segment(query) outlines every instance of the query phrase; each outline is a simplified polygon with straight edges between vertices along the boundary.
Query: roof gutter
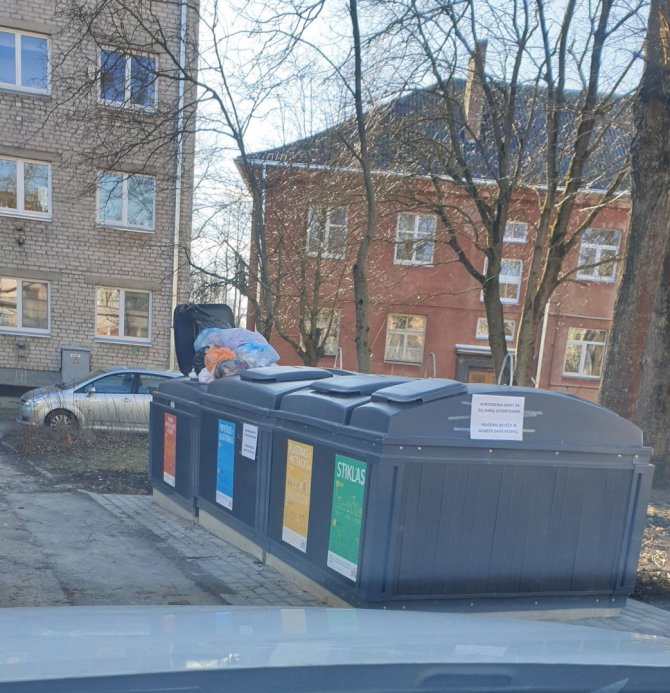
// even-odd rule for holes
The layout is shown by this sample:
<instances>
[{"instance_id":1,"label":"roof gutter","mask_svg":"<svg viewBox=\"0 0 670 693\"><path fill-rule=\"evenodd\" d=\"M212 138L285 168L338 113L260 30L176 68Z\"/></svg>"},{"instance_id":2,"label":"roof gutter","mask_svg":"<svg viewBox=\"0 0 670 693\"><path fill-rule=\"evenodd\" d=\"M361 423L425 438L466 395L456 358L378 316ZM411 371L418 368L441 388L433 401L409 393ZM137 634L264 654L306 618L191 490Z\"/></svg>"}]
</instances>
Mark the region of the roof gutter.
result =
<instances>
[{"instance_id":1,"label":"roof gutter","mask_svg":"<svg viewBox=\"0 0 670 693\"><path fill-rule=\"evenodd\" d=\"M290 163L264 159L248 159L248 165L312 171L326 171L335 173L360 174L360 168L354 167L343 167L320 164ZM371 174L377 176L399 178L414 178L428 180L432 180L431 176L402 171L391 171L374 169ZM604 189L584 188L577 191L582 194L589 194L602 195L607 191ZM476 185L495 185L498 183L493 179L485 179L475 178L471 181ZM547 190L547 185L520 185L516 187L537 190ZM630 189L624 189L613 200L630 196ZM457 182L451 177L443 174L435 177L446 182ZM239 165L239 159L235 159L234 162L243 178L246 179ZM565 188L559 186L559 191Z\"/></svg>"}]
</instances>

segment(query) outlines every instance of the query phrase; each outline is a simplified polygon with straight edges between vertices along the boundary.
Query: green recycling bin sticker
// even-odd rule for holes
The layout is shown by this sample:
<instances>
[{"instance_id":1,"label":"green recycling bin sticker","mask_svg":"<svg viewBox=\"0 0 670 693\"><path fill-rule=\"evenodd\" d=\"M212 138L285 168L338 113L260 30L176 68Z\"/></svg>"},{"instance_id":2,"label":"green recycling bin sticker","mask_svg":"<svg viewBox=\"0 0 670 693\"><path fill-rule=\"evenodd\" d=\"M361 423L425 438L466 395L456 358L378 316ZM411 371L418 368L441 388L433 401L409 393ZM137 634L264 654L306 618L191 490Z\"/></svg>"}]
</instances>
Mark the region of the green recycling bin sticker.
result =
<instances>
[{"instance_id":1,"label":"green recycling bin sticker","mask_svg":"<svg viewBox=\"0 0 670 693\"><path fill-rule=\"evenodd\" d=\"M355 582L357 578L359 551L367 467L367 463L338 454L335 458L333 493L327 566Z\"/></svg>"}]
</instances>

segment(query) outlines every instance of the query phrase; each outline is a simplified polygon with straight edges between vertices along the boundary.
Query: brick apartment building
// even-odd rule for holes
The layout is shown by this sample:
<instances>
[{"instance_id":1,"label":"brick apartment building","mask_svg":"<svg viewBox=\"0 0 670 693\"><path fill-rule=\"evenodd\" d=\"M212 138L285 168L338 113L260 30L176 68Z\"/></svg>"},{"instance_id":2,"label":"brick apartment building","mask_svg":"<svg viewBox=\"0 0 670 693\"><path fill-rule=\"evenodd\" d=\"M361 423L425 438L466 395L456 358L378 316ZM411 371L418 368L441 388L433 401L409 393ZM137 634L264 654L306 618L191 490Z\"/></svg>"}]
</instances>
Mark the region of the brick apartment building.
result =
<instances>
[{"instance_id":1,"label":"brick apartment building","mask_svg":"<svg viewBox=\"0 0 670 693\"><path fill-rule=\"evenodd\" d=\"M428 176L402 176L391 166L383 166L394 141L384 133L374 163L378 202L377 226L369 260L370 332L373 372L419 377L431 375L473 382L495 382L488 338L486 314L480 286L457 260L434 208L435 195ZM300 313L299 289L291 288L292 276L315 271L309 260L319 255L320 271L328 276L319 288L325 306L319 313L320 326L332 328L321 364L331 366L336 362L346 368L356 368L354 333L355 317L351 271L356 255L356 242L365 220L365 202L355 161L347 166L335 162L334 150L342 149L337 128L293 144L255 155L254 165L265 170L265 224L270 247L284 247L284 256L294 257L295 271L275 270L287 287L277 309L278 329L272 342L286 364L302 363L291 342L301 342L295 316ZM595 400L598 392L602 362L611 321L620 265L617 260L624 248L630 197L624 192L600 211L565 260L564 270L575 270L571 280L561 284L553 295L541 325L535 377L538 386ZM530 188L517 190L506 226L500 284L509 349L513 353L533 247L535 226L540 214L537 192ZM448 204L463 211L463 217L477 218L470 198L460 186L446 184ZM578 195L574 219L579 219L602 196L602 190L585 190ZM484 270L485 256L474 249L476 233L464 233L460 241L469 257L480 257L480 271ZM603 143L605 150L621 150L627 134L618 131ZM401 99L394 111L412 109L412 100L422 100L421 94Z\"/></svg>"},{"instance_id":2,"label":"brick apartment building","mask_svg":"<svg viewBox=\"0 0 670 693\"><path fill-rule=\"evenodd\" d=\"M64 16L55 14L56 3L50 0L4 0L0 5L0 316L0 384L38 385L61 380L62 358L78 360L89 354L91 370L116 364L169 368L172 306L188 296L188 269L183 252L190 242L193 137L182 139L181 186L177 185L178 140L166 134L159 156L145 157L140 149L118 147L116 159L110 156L109 144L119 144L131 129L123 118L162 128L165 133L176 131L174 120L163 115L179 98L177 81L156 75L169 63L159 49L136 52L87 39L77 44ZM172 55L178 55L183 2L152 4L171 46ZM103 123L107 129L107 156L96 157ZM188 30L197 33L193 14L187 14ZM175 208L181 211L175 224Z\"/></svg>"}]
</instances>

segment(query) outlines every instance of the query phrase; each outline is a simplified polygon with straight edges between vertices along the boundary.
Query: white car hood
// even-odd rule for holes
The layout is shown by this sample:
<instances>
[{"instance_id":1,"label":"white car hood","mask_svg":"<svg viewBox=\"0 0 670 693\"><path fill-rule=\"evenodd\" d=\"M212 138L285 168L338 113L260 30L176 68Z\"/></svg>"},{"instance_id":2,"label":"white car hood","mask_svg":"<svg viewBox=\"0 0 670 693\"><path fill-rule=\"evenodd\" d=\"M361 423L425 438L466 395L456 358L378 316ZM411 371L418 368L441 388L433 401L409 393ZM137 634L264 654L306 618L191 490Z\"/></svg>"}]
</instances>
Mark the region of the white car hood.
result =
<instances>
[{"instance_id":1,"label":"white car hood","mask_svg":"<svg viewBox=\"0 0 670 693\"><path fill-rule=\"evenodd\" d=\"M171 672L203 669L352 664L467 663L586 664L670 667L670 639L597 628L481 616L399 611L311 608L207 607L71 607L0 609L0 683L72 677Z\"/></svg>"}]
</instances>

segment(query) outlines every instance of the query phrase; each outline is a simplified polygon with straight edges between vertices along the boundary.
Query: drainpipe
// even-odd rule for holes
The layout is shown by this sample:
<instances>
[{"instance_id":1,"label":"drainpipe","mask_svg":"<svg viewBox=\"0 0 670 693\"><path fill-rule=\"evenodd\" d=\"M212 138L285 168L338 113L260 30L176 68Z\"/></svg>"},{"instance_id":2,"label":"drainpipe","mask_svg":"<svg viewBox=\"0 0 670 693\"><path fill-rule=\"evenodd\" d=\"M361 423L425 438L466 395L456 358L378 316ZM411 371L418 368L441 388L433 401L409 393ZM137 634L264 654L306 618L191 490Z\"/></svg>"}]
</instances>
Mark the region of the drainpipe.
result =
<instances>
[{"instance_id":1,"label":"drainpipe","mask_svg":"<svg viewBox=\"0 0 670 693\"><path fill-rule=\"evenodd\" d=\"M540 379L542 368L543 359L545 347L548 318L549 316L550 301L547 301L543 316L543 320L537 366L535 378L535 388L540 388Z\"/></svg>"},{"instance_id":2,"label":"drainpipe","mask_svg":"<svg viewBox=\"0 0 670 693\"><path fill-rule=\"evenodd\" d=\"M186 63L187 2L189 0L180 0L179 53L179 66L177 114L176 119L176 161L175 184L174 221L171 306L170 323L170 344L169 367L172 371L176 369L176 359L173 318L174 311L178 303L179 275L179 256L181 204L183 171L183 144L185 85L184 74Z\"/></svg>"}]
</instances>

